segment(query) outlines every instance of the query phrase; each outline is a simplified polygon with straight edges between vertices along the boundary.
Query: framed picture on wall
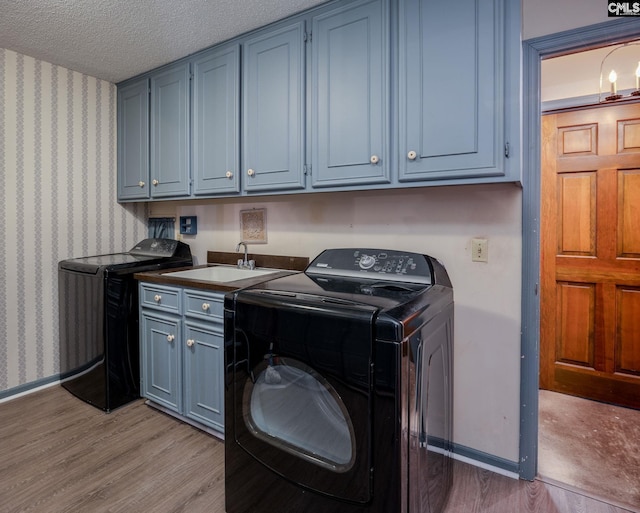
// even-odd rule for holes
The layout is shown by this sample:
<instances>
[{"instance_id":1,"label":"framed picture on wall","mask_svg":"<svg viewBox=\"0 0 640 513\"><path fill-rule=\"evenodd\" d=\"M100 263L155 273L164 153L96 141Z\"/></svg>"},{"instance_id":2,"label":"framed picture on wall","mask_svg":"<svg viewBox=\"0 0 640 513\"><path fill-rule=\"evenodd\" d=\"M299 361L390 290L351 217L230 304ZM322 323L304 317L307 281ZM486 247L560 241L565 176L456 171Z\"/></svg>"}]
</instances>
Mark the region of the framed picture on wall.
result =
<instances>
[{"instance_id":1,"label":"framed picture on wall","mask_svg":"<svg viewBox=\"0 0 640 513\"><path fill-rule=\"evenodd\" d=\"M267 244L266 209L262 208L263 209L253 209L240 211L240 224L241 238L242 242L256 244Z\"/></svg>"}]
</instances>

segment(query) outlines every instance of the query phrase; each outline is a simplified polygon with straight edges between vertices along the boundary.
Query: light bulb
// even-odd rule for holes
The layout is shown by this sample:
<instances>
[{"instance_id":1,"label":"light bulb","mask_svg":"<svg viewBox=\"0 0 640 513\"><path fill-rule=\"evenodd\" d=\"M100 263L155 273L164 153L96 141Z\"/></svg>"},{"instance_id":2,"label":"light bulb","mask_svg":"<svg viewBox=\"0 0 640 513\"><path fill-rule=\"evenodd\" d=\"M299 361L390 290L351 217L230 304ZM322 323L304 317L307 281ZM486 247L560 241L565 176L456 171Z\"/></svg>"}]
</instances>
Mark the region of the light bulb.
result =
<instances>
[{"instance_id":1,"label":"light bulb","mask_svg":"<svg viewBox=\"0 0 640 513\"><path fill-rule=\"evenodd\" d=\"M617 73L613 70L612 69L608 77L611 84L611 95L616 97L617 93L617 88L616 84L617 78Z\"/></svg>"}]
</instances>

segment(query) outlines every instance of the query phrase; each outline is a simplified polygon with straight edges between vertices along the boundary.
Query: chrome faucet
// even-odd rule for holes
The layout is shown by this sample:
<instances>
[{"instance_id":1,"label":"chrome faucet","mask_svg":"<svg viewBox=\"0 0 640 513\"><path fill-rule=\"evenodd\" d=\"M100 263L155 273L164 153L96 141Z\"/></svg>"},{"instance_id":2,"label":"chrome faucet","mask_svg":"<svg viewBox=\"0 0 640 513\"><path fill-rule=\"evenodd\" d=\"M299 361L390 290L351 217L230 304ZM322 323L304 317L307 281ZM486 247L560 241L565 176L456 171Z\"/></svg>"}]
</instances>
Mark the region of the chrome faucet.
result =
<instances>
[{"instance_id":1,"label":"chrome faucet","mask_svg":"<svg viewBox=\"0 0 640 513\"><path fill-rule=\"evenodd\" d=\"M238 259L237 264L238 268L242 268L255 269L255 260L248 260L248 248L247 244L243 241L242 241L237 244L236 248L236 252L239 252L241 246L244 246L244 259Z\"/></svg>"}]
</instances>

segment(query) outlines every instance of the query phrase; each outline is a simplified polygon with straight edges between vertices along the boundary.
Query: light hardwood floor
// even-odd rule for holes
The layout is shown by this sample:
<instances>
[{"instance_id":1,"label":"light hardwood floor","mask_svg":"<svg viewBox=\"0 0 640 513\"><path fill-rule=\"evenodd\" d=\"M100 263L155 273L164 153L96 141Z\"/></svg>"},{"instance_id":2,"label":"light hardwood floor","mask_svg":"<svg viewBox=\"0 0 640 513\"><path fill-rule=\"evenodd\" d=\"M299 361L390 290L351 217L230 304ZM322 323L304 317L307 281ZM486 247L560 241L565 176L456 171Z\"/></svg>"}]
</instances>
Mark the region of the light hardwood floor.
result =
<instances>
[{"instance_id":1,"label":"light hardwood floor","mask_svg":"<svg viewBox=\"0 0 640 513\"><path fill-rule=\"evenodd\" d=\"M0 513L61 513L224 513L224 448L220 441L147 406L140 400L107 415L75 398L58 385L17 399L0 404ZM529 482L518 481L455 461L454 486L445 513L622 513L629 511L588 498L539 481Z\"/></svg>"}]
</instances>

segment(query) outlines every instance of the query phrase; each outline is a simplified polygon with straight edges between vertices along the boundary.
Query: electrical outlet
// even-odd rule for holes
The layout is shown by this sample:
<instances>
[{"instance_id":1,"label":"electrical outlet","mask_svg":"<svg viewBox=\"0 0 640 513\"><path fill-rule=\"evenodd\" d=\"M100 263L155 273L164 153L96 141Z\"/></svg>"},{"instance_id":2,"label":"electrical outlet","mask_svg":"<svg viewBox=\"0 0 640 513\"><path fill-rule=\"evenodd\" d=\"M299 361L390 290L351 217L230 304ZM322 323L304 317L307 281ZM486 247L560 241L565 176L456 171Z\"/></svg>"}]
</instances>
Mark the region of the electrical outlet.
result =
<instances>
[{"instance_id":1,"label":"electrical outlet","mask_svg":"<svg viewBox=\"0 0 640 513\"><path fill-rule=\"evenodd\" d=\"M472 241L472 261L477 262L488 262L488 239L474 238Z\"/></svg>"}]
</instances>

